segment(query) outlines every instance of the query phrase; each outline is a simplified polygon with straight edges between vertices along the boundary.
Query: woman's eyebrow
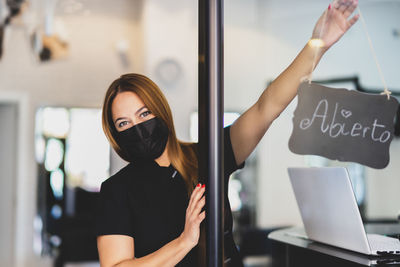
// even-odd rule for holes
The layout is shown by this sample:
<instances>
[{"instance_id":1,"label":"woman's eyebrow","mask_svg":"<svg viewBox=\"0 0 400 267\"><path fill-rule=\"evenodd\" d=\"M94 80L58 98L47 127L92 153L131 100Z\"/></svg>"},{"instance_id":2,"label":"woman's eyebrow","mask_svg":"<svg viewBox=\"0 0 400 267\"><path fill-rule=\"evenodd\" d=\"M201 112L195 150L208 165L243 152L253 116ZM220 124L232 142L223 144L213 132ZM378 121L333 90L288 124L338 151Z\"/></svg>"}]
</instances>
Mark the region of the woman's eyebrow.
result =
<instances>
[{"instance_id":1,"label":"woman's eyebrow","mask_svg":"<svg viewBox=\"0 0 400 267\"><path fill-rule=\"evenodd\" d=\"M119 117L121 118L117 118L114 123L117 123L118 119L119 120L127 119L127 117Z\"/></svg>"},{"instance_id":2,"label":"woman's eyebrow","mask_svg":"<svg viewBox=\"0 0 400 267\"><path fill-rule=\"evenodd\" d=\"M142 106L142 107L138 109L135 113L135 115L139 115L137 114L140 113L142 110L148 108L146 106ZM126 117L120 117L116 119L114 123L117 123L117 121L125 119L129 119Z\"/></svg>"},{"instance_id":3,"label":"woman's eyebrow","mask_svg":"<svg viewBox=\"0 0 400 267\"><path fill-rule=\"evenodd\" d=\"M139 115L137 114L140 113L142 110L148 108L146 106L142 106L142 107L138 109L135 113L135 115Z\"/></svg>"}]
</instances>

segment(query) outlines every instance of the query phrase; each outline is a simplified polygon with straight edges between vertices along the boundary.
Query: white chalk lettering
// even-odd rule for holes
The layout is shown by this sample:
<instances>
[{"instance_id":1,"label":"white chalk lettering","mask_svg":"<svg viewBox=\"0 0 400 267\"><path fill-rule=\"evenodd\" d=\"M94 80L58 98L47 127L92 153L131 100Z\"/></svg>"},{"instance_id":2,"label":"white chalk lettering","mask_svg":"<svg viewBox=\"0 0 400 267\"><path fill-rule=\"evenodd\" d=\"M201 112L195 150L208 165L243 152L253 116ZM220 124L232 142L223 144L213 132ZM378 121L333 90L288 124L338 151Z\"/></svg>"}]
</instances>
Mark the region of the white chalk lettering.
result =
<instances>
[{"instance_id":1,"label":"white chalk lettering","mask_svg":"<svg viewBox=\"0 0 400 267\"><path fill-rule=\"evenodd\" d=\"M354 137L358 136L361 134L359 133L355 133L355 131L360 130L362 129L362 125L359 123L355 123L352 128L351 132L351 136Z\"/></svg>"},{"instance_id":2,"label":"white chalk lettering","mask_svg":"<svg viewBox=\"0 0 400 267\"><path fill-rule=\"evenodd\" d=\"M338 137L340 134L343 135L348 135L349 133L350 132L345 132L344 127L345 129L345 123L341 124L339 123L335 123L336 114L337 114L338 105L336 102L335 107L335 109L332 120L329 132L330 136L334 138ZM335 133L332 131L337 127L338 131ZM347 117L349 117L348 115Z\"/></svg>"},{"instance_id":3,"label":"white chalk lettering","mask_svg":"<svg viewBox=\"0 0 400 267\"><path fill-rule=\"evenodd\" d=\"M329 134L331 137L335 138L339 136L342 130L341 124L337 123L334 123L335 121L336 114L338 105L336 102L335 109L332 120L330 127ZM338 132L337 130L336 135L333 131L333 130L338 127Z\"/></svg>"},{"instance_id":4,"label":"white chalk lettering","mask_svg":"<svg viewBox=\"0 0 400 267\"><path fill-rule=\"evenodd\" d=\"M380 137L380 142L383 143L387 142L390 138L391 135L389 131L388 132L387 130L383 132ZM385 139L384 136L384 135L386 135Z\"/></svg>"},{"instance_id":5,"label":"white chalk lettering","mask_svg":"<svg viewBox=\"0 0 400 267\"><path fill-rule=\"evenodd\" d=\"M320 118L320 129L323 134L328 134L328 136L332 138L336 138L340 136L360 137L365 138L370 137L373 141L382 143L386 143L390 139L391 135L390 131L386 130L386 126L378 123L378 119L375 119L372 124L372 127L364 126L361 123L357 122L347 128L350 130L346 130L346 122L337 122L336 117L339 108L339 104L335 102L335 106L331 122L329 123L328 113L329 109L329 102L325 99L321 99L317 105L311 118L305 118L301 120L299 125L300 129L305 130L309 128L314 124L319 125L316 121L317 118ZM353 113L349 110L341 109L341 114L345 119L349 118ZM367 132L370 130L370 133Z\"/></svg>"},{"instance_id":6,"label":"white chalk lettering","mask_svg":"<svg viewBox=\"0 0 400 267\"><path fill-rule=\"evenodd\" d=\"M328 102L325 98L318 103L318 104L314 112L313 116L311 120L307 118L303 119L300 123L300 128L304 130L310 127L313 123L315 118L322 118L321 129L321 130L324 134L329 128L329 126L328 125L325 129L324 126L324 125L328 110ZM325 107L323 115L319 115L318 113L319 109L322 104L325 104Z\"/></svg>"},{"instance_id":7,"label":"white chalk lettering","mask_svg":"<svg viewBox=\"0 0 400 267\"><path fill-rule=\"evenodd\" d=\"M379 141L383 143L387 141L390 137L390 132L388 131L387 130L382 133L379 138L375 138L375 133L376 127L383 128L385 128L385 126L377 123L377 119L375 119L373 125L372 133L371 135L373 140L375 141ZM385 138L383 138L383 136L385 133L387 137Z\"/></svg>"}]
</instances>

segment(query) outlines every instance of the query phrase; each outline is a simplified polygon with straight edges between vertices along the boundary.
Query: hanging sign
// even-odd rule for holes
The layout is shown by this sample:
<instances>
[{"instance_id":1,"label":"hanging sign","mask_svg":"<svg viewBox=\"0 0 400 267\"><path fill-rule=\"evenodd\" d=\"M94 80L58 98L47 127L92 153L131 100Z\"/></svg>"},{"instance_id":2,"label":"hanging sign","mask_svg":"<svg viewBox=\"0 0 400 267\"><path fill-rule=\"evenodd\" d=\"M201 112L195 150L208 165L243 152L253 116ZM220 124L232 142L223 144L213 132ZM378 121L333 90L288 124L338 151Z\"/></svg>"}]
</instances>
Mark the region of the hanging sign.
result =
<instances>
[{"instance_id":1,"label":"hanging sign","mask_svg":"<svg viewBox=\"0 0 400 267\"><path fill-rule=\"evenodd\" d=\"M298 92L298 104L294 113L293 124L293 130L289 142L289 149L294 153L305 155L305 154L318 155L334 160L356 162L371 167L379 169L385 168L389 162L389 147L393 138L395 117L399 103L393 96L389 98L384 95L367 94L352 90L331 88L316 84L305 82L300 85Z\"/></svg>"}]
</instances>

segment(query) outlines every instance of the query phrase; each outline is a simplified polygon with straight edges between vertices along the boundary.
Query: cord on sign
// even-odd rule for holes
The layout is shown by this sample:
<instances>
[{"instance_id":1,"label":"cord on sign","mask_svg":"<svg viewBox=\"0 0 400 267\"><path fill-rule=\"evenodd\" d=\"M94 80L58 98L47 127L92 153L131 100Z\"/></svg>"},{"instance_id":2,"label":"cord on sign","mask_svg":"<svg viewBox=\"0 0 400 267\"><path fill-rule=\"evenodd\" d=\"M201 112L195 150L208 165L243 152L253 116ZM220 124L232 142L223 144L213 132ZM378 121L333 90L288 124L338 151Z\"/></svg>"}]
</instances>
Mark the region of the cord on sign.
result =
<instances>
[{"instance_id":1,"label":"cord on sign","mask_svg":"<svg viewBox=\"0 0 400 267\"><path fill-rule=\"evenodd\" d=\"M380 93L382 94L380 95L387 95L387 99L389 100L390 98L391 92L389 91L386 83L379 63L375 52L373 46L369 33L368 33L366 24L363 16L359 7L357 7L363 27L367 37L369 45L375 61L380 77L384 87L384 91Z\"/></svg>"}]
</instances>

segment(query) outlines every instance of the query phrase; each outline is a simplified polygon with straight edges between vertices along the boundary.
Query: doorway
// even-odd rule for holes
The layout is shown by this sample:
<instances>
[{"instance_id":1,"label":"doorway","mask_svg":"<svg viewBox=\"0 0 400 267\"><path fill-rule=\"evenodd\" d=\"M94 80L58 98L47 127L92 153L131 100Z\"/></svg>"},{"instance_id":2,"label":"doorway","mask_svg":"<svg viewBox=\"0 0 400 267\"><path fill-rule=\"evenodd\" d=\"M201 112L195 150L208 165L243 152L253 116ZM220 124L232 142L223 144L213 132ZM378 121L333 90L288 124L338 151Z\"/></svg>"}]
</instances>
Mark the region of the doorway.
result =
<instances>
[{"instance_id":1,"label":"doorway","mask_svg":"<svg viewBox=\"0 0 400 267\"><path fill-rule=\"evenodd\" d=\"M16 183L17 175L16 171L17 149L18 103L14 103L0 102L0 209L1 213L0 220L0 266L14 266L15 231L16 205Z\"/></svg>"}]
</instances>

